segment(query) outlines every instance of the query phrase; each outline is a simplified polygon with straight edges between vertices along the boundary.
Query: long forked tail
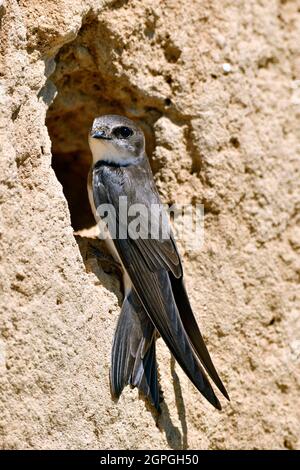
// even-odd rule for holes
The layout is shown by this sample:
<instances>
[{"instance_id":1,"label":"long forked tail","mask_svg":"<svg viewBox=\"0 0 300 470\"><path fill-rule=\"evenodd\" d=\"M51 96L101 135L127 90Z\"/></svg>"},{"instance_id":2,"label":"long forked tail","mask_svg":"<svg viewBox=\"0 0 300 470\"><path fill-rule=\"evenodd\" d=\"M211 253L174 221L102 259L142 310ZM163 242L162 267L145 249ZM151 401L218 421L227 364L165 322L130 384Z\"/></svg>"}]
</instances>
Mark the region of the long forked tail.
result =
<instances>
[{"instance_id":1,"label":"long forked tail","mask_svg":"<svg viewBox=\"0 0 300 470\"><path fill-rule=\"evenodd\" d=\"M111 390L114 397L118 399L125 385L130 385L139 389L145 397L147 397L157 410L160 411L160 407L159 403L160 399L157 371L155 339L155 329L134 291L132 289L124 300L122 308L116 329L113 343L110 376Z\"/></svg>"},{"instance_id":2,"label":"long forked tail","mask_svg":"<svg viewBox=\"0 0 300 470\"><path fill-rule=\"evenodd\" d=\"M171 274L169 275L175 300L183 325L191 343L199 359L209 375L219 389L228 400L230 400L228 393L219 376L215 368L200 331L192 310L182 278L176 278Z\"/></svg>"}]
</instances>

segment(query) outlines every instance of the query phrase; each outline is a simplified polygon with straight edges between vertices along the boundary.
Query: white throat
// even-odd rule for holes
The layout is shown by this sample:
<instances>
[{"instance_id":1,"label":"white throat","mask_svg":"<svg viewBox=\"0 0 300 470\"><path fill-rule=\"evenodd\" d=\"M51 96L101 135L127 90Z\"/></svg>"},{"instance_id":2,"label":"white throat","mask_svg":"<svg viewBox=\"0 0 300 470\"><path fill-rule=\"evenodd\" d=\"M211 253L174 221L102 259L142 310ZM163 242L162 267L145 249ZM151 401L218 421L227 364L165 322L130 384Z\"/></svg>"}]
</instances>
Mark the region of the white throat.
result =
<instances>
[{"instance_id":1,"label":"white throat","mask_svg":"<svg viewBox=\"0 0 300 470\"><path fill-rule=\"evenodd\" d=\"M99 161L105 161L117 164L126 165L131 163L135 163L139 159L133 156L129 150L117 148L110 140L100 139L91 138L90 134L88 139L93 158L93 166Z\"/></svg>"}]
</instances>

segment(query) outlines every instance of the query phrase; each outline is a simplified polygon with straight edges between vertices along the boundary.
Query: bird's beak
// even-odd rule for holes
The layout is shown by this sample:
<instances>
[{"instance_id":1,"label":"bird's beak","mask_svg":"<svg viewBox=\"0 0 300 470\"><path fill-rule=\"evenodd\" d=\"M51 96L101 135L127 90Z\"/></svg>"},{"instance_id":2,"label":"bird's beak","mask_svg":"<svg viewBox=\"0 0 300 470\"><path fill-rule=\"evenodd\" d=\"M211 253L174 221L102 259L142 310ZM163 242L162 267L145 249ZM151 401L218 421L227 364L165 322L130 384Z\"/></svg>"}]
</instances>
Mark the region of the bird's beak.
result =
<instances>
[{"instance_id":1,"label":"bird's beak","mask_svg":"<svg viewBox=\"0 0 300 470\"><path fill-rule=\"evenodd\" d=\"M98 139L102 139L111 140L111 137L108 137L105 132L104 130L99 130L92 132L92 138Z\"/></svg>"}]
</instances>

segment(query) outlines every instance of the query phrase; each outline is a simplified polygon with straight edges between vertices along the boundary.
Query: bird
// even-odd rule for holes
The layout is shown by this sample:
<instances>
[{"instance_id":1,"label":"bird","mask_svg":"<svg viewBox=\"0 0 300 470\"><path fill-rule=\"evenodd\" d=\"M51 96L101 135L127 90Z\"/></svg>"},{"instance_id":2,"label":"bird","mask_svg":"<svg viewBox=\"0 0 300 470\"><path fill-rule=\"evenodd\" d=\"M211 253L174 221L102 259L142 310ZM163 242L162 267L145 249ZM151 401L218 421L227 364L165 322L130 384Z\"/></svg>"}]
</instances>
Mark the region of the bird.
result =
<instances>
[{"instance_id":1,"label":"bird","mask_svg":"<svg viewBox=\"0 0 300 470\"><path fill-rule=\"evenodd\" d=\"M229 400L229 396L214 366L195 318L184 283L182 261L159 195L145 149L145 138L142 130L132 119L119 115L103 115L94 119L88 137L88 141L92 156L92 163L88 178L88 195L92 211L111 255L121 265L124 287L124 299L114 335L111 356L110 379L111 394L115 400L119 398L125 386L137 387L141 393L154 407L160 413L161 394L158 377L156 353L156 340L159 336L163 339L173 356L196 388L216 409L221 410L221 405L207 376L209 376L221 393ZM147 216L141 217L141 223L145 236L135 237L130 233L128 220L132 221L127 213L127 225L120 204L122 197L127 203L127 208L136 204L143 205L150 214L152 204L160 209L160 229L164 229L168 236L151 237Z\"/></svg>"}]
</instances>

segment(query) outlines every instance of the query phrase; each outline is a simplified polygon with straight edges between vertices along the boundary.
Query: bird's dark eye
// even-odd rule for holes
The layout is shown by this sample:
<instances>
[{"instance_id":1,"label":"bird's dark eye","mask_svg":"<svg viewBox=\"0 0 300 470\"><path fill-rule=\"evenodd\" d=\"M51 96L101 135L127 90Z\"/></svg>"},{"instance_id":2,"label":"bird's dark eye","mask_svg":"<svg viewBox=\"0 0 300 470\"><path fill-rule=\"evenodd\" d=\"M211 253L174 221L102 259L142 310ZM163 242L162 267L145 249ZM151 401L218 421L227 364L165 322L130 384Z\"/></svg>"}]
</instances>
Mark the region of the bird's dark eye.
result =
<instances>
[{"instance_id":1,"label":"bird's dark eye","mask_svg":"<svg viewBox=\"0 0 300 470\"><path fill-rule=\"evenodd\" d=\"M133 135L133 130L125 126L121 126L119 127L118 127L113 130L113 134L118 138L125 139L132 135Z\"/></svg>"}]
</instances>

